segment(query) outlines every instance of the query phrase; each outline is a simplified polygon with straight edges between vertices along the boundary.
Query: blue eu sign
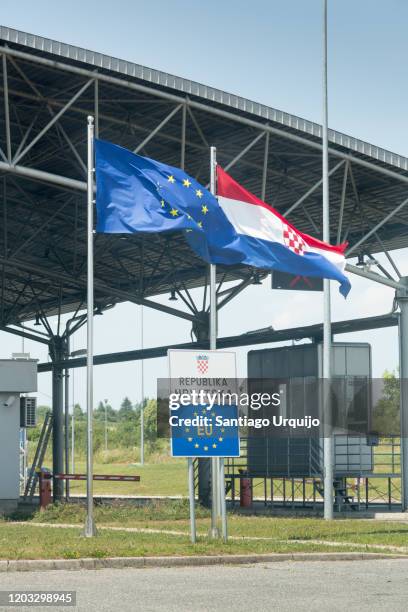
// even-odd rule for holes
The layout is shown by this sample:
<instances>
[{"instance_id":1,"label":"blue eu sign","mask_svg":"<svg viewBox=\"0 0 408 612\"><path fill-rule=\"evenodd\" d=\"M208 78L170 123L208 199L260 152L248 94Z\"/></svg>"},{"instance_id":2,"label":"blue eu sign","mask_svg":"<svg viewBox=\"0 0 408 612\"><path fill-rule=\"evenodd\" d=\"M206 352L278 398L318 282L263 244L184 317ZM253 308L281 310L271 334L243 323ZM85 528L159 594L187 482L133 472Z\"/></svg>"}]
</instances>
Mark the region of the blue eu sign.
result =
<instances>
[{"instance_id":1,"label":"blue eu sign","mask_svg":"<svg viewBox=\"0 0 408 612\"><path fill-rule=\"evenodd\" d=\"M207 406L199 405L188 405L172 410L170 416L171 448L173 457L239 457L240 453L239 441L238 414L237 406L225 405L214 405L210 410Z\"/></svg>"}]
</instances>

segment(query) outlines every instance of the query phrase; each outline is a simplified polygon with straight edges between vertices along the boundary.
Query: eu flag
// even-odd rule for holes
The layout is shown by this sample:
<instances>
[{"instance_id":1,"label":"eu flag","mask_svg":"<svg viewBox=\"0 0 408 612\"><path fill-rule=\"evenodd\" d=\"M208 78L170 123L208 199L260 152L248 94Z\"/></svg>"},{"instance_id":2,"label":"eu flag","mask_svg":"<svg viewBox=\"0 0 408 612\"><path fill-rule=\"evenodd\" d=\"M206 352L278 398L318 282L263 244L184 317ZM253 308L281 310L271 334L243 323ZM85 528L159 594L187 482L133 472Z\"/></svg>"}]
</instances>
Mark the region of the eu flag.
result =
<instances>
[{"instance_id":1,"label":"eu flag","mask_svg":"<svg viewBox=\"0 0 408 612\"><path fill-rule=\"evenodd\" d=\"M211 207L218 207L217 200L210 192L182 170L136 154L124 148L95 138L96 177L97 187L97 231L105 233L123 233L177 231L183 230L203 234L203 227L207 215Z\"/></svg>"}]
</instances>

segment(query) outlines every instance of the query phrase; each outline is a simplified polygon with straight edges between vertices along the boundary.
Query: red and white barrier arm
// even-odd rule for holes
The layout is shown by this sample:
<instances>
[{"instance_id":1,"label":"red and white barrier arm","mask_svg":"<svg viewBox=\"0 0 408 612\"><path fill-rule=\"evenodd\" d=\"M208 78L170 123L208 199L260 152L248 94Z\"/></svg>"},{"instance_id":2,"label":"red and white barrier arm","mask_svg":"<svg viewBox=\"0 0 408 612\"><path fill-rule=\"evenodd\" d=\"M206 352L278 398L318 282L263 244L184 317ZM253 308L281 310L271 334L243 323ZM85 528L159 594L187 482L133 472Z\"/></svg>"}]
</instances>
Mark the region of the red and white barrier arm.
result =
<instances>
[{"instance_id":1,"label":"red and white barrier arm","mask_svg":"<svg viewBox=\"0 0 408 612\"><path fill-rule=\"evenodd\" d=\"M106 481L117 481L140 482L140 476L111 475L93 475L93 480ZM62 474L54 474L54 478L58 480L87 480L87 474Z\"/></svg>"}]
</instances>

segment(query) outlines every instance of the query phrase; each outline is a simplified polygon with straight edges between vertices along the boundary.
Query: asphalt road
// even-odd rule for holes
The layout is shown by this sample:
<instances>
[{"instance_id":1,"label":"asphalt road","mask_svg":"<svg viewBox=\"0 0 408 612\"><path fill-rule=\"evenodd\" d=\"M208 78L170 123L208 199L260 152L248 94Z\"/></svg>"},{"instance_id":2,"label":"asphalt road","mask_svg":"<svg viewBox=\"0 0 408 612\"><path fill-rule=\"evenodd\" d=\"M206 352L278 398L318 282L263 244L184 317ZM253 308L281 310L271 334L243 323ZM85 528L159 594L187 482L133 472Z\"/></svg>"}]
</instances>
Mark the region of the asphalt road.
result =
<instances>
[{"instance_id":1,"label":"asphalt road","mask_svg":"<svg viewBox=\"0 0 408 612\"><path fill-rule=\"evenodd\" d=\"M77 590L77 608L67 606L66 610L94 611L193 612L214 612L231 610L235 612L286 611L371 611L379 610L406 611L408 598L408 560L390 560L339 562L283 562L259 564L248 566L222 566L186 568L165 568L32 572L19 572L0 575L0 590L22 590ZM63 610L53 607L17 608L23 610ZM0 610L16 610L4 607Z\"/></svg>"}]
</instances>

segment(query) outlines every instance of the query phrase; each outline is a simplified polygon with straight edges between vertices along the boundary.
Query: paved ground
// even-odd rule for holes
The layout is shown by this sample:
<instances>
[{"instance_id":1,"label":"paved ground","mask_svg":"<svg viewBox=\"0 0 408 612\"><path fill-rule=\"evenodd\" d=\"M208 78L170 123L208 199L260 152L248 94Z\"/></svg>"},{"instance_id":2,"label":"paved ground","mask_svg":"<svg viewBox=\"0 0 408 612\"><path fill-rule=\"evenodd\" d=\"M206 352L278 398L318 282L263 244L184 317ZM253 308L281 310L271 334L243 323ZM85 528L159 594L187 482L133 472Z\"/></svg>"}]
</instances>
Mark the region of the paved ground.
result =
<instances>
[{"instance_id":1,"label":"paved ground","mask_svg":"<svg viewBox=\"0 0 408 612\"><path fill-rule=\"evenodd\" d=\"M139 569L32 572L19 572L0 575L0 590L39 589L59 590L77 590L77 610L84 611L183 612L232 611L236 612L291 611L360 611L390 610L397 612L407 611L408 589L408 560L395 560L319 562L285 562L258 564L249 566ZM21 610L46 610L63 608L17 608ZM0 608L11 610L15 608Z\"/></svg>"}]
</instances>

